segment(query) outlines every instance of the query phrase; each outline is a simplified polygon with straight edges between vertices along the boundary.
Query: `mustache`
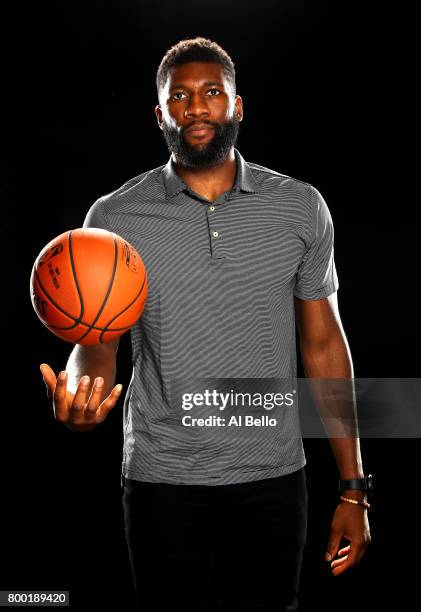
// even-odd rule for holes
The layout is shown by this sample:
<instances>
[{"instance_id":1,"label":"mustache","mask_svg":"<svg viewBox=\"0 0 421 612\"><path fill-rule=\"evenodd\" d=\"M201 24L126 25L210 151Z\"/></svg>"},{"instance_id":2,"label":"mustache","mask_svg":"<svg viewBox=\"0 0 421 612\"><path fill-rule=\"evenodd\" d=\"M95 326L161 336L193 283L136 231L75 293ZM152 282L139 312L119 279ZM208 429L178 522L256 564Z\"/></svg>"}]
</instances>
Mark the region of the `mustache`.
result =
<instances>
[{"instance_id":1,"label":"mustache","mask_svg":"<svg viewBox=\"0 0 421 612\"><path fill-rule=\"evenodd\" d=\"M218 124L214 122L206 121L196 121L192 122L183 128L182 131L183 132L187 130L196 125L207 125L216 129L219 124Z\"/></svg>"}]
</instances>

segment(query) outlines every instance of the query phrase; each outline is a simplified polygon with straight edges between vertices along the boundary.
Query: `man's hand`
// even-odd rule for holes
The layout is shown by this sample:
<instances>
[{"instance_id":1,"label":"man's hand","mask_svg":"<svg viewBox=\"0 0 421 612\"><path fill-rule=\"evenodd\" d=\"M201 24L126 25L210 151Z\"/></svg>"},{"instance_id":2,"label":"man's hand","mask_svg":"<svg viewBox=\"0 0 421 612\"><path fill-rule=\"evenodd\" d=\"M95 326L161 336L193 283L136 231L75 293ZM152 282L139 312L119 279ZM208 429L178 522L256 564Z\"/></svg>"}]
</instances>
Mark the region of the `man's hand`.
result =
<instances>
[{"instance_id":1,"label":"man's hand","mask_svg":"<svg viewBox=\"0 0 421 612\"><path fill-rule=\"evenodd\" d=\"M57 379L49 364L41 364L40 368L47 390L48 397L53 403L54 413L56 420L60 421L73 431L87 431L104 421L108 414L116 403L122 389L122 385L115 386L110 395L101 402L100 401L105 381L100 377L96 378L89 397L88 393L90 380L88 376L83 376L80 380L75 396L67 388L67 372L61 371Z\"/></svg>"},{"instance_id":2,"label":"man's hand","mask_svg":"<svg viewBox=\"0 0 421 612\"><path fill-rule=\"evenodd\" d=\"M334 514L331 525L331 530L325 558L328 562L332 559L331 564L332 574L336 576L344 572L353 566L357 565L365 553L367 547L371 541L370 530L367 515L367 509L360 505L357 505L346 502L340 502L337 507ZM338 550L341 539L350 540L350 544ZM337 553L341 558L334 559Z\"/></svg>"}]
</instances>

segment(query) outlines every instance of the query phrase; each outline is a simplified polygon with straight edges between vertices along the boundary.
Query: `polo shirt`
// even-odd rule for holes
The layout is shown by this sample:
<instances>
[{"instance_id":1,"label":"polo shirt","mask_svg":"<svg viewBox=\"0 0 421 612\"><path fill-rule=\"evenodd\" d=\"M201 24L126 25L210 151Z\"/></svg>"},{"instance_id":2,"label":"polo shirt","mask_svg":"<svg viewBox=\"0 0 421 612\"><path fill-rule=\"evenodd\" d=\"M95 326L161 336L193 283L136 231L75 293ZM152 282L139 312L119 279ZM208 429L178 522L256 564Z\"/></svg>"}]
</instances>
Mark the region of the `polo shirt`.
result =
<instances>
[{"instance_id":1,"label":"polo shirt","mask_svg":"<svg viewBox=\"0 0 421 612\"><path fill-rule=\"evenodd\" d=\"M319 300L335 292L339 286L334 260L334 232L331 214L321 194L312 185L244 159L235 147L236 175L234 186L212 202L194 191L177 175L171 156L167 163L130 179L114 191L97 199L87 213L82 227L103 228L118 234L135 248L142 258L148 272L148 294L142 316L130 330L133 368L123 405L123 441L122 476L136 480L177 484L223 485L281 476L302 468L306 461L301 435L289 435L297 424L298 409L289 410L277 427L183 426L181 418L185 413L172 403L176 386L189 388L188 380L218 379L232 382L292 380L296 377L296 336L294 296L304 300Z\"/></svg>"}]
</instances>

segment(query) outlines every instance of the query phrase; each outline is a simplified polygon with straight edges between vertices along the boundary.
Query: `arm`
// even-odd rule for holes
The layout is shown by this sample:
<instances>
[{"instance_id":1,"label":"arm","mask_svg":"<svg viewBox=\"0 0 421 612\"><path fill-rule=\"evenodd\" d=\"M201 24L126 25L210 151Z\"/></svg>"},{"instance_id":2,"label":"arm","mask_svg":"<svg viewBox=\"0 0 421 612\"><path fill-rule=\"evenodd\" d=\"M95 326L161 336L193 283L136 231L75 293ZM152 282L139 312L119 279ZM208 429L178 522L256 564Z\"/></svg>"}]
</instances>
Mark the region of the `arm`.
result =
<instances>
[{"instance_id":1,"label":"arm","mask_svg":"<svg viewBox=\"0 0 421 612\"><path fill-rule=\"evenodd\" d=\"M104 384L101 396L101 400L110 393L115 384L116 374L116 356L120 338L108 343L89 346L75 345L70 355L66 365L66 370L68 373L68 390L75 394L81 377L85 375L89 376L90 380L90 386L87 390L91 391L95 377L103 377Z\"/></svg>"},{"instance_id":2,"label":"arm","mask_svg":"<svg viewBox=\"0 0 421 612\"><path fill-rule=\"evenodd\" d=\"M336 292L326 298L317 300L303 300L295 298L296 319L300 338L300 347L304 372L308 378L331 378L353 379L353 368L350 352L340 319L337 303L337 296ZM325 560L331 562L332 573L335 577L354 565L358 564L371 540L366 508L343 501L338 505L333 516ZM329 438L330 442L342 479L359 478L363 476L363 470L358 437ZM344 492L344 496L356 499L365 499L366 495L363 491L350 490ZM348 540L352 543L339 549L342 538ZM334 559L337 553L339 558Z\"/></svg>"},{"instance_id":3,"label":"arm","mask_svg":"<svg viewBox=\"0 0 421 612\"><path fill-rule=\"evenodd\" d=\"M337 302L337 292L327 298L319 300L303 300L295 298L296 321L299 332L300 346L303 367L305 375L310 378L330 379L337 378L353 379L354 374L350 351L341 322ZM364 474L360 450L359 438L343 437L339 438L328 438L342 479L362 478ZM367 499L364 491L348 490L343 495L357 499Z\"/></svg>"}]
</instances>

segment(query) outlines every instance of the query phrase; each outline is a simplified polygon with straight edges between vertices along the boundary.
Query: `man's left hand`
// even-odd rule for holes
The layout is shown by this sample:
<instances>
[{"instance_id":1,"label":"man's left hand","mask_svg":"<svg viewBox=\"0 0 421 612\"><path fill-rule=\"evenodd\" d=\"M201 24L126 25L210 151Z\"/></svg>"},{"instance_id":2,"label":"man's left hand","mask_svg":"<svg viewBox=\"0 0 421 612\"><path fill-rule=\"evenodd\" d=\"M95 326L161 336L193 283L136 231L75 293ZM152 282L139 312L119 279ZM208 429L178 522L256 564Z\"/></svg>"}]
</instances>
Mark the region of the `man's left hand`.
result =
<instances>
[{"instance_id":1,"label":"man's left hand","mask_svg":"<svg viewBox=\"0 0 421 612\"><path fill-rule=\"evenodd\" d=\"M360 505L352 504L348 502L342 502L338 504L332 519L330 535L327 548L327 552L325 557L326 561L331 560L331 564L332 574L336 576L344 572L353 566L357 565L365 553L366 549L371 541L370 531L367 514L367 509ZM350 544L338 550L341 539L350 540ZM337 553L340 558L334 559Z\"/></svg>"}]
</instances>

